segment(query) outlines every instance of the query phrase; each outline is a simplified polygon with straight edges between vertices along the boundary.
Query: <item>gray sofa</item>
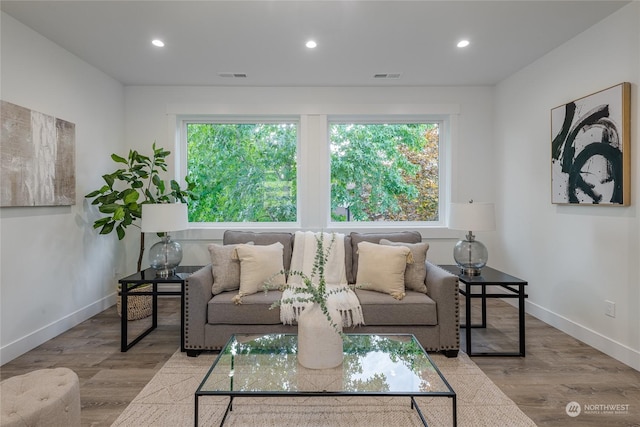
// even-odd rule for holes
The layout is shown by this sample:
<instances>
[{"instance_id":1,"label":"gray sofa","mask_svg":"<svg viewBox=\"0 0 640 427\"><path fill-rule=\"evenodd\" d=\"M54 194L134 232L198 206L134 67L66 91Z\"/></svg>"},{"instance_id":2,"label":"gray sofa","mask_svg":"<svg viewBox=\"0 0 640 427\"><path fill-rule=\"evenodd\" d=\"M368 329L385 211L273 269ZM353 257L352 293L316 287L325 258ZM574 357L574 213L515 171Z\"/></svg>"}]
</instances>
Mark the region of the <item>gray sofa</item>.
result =
<instances>
[{"instance_id":1,"label":"gray sofa","mask_svg":"<svg viewBox=\"0 0 640 427\"><path fill-rule=\"evenodd\" d=\"M426 260L426 293L407 290L404 299L398 300L385 293L355 288L355 292L361 305L366 325L343 329L345 333L413 333L427 351L441 351L449 357L456 357L459 349L459 308L457 276L451 274ZM202 351L221 349L232 334L296 333L297 325L282 325L278 309L269 309L272 303L279 300L282 292L275 290L244 296L240 305L232 302L238 291L228 291L213 295L212 290L214 280L211 263L188 277L185 284L184 348L189 356L196 356ZM419 243L423 240L418 232L400 232L396 233L365 234L353 233L345 236L345 263L347 279L351 285L356 282L358 264L357 244L362 241L377 243L384 239L394 242ZM267 245L279 242L284 245L283 262L285 270L289 268L293 250L294 234L271 232L258 233L238 231L225 231L223 245L253 242L254 245Z\"/></svg>"}]
</instances>

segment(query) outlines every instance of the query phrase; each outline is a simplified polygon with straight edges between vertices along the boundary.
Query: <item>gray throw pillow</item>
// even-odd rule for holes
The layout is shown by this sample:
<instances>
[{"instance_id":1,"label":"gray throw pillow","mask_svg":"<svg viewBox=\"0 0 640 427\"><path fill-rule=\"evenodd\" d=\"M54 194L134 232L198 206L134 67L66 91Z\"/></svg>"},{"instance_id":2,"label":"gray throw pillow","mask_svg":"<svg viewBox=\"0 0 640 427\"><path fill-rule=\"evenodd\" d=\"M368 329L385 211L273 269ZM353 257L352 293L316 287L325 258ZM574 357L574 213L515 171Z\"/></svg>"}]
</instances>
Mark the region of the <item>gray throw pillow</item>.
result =
<instances>
[{"instance_id":1,"label":"gray throw pillow","mask_svg":"<svg viewBox=\"0 0 640 427\"><path fill-rule=\"evenodd\" d=\"M209 244L208 248L211 258L212 272L214 280L212 287L212 294L216 295L226 291L231 291L238 290L240 285L240 260L234 257L234 251L237 245L229 245ZM252 241L245 244L253 245Z\"/></svg>"},{"instance_id":2,"label":"gray throw pillow","mask_svg":"<svg viewBox=\"0 0 640 427\"><path fill-rule=\"evenodd\" d=\"M404 246L409 248L412 254L414 262L406 265L405 276L405 287L410 290L427 293L427 288L425 284L426 272L426 265L425 265L427 254L429 247L428 243L416 243L394 242L384 239L380 239L380 245L397 246Z\"/></svg>"}]
</instances>

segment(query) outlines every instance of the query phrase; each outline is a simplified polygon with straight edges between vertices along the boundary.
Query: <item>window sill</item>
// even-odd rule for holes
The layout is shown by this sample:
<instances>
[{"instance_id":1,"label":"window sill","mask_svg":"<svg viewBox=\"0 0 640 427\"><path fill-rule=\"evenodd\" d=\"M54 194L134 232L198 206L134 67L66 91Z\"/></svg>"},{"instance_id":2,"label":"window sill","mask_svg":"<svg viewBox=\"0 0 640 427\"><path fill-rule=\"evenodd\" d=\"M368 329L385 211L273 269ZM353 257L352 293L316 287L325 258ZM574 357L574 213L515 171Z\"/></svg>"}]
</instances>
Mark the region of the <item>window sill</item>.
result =
<instances>
[{"instance_id":1,"label":"window sill","mask_svg":"<svg viewBox=\"0 0 640 427\"><path fill-rule=\"evenodd\" d=\"M225 230L236 230L258 232L288 232L292 233L309 230L301 227L297 224L283 225L250 223L238 225L224 224L226 225L212 225L202 223L192 224L188 230L171 233L177 240L184 241L204 241L211 242L222 241ZM443 226L422 226L415 224L370 226L372 225L356 225L356 223L335 223L323 230L327 232L335 232L347 234L351 232L368 233L377 233L407 231L416 231L420 233L424 239L460 239L464 233L460 231L449 229Z\"/></svg>"}]
</instances>

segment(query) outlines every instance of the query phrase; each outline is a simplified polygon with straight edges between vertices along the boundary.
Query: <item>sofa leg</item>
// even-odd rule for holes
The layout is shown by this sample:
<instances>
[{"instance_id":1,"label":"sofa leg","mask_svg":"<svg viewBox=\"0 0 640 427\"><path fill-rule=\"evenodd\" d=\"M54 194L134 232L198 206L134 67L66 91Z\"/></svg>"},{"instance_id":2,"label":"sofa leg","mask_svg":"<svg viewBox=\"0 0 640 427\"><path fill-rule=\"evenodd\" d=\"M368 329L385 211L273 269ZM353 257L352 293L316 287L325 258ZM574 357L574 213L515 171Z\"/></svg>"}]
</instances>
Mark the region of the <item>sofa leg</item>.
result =
<instances>
[{"instance_id":1,"label":"sofa leg","mask_svg":"<svg viewBox=\"0 0 640 427\"><path fill-rule=\"evenodd\" d=\"M197 357L200 353L202 351L198 350L186 350L186 353L188 357Z\"/></svg>"},{"instance_id":2,"label":"sofa leg","mask_svg":"<svg viewBox=\"0 0 640 427\"><path fill-rule=\"evenodd\" d=\"M458 354L459 350L443 350L442 353L448 358L454 358L458 356Z\"/></svg>"}]
</instances>

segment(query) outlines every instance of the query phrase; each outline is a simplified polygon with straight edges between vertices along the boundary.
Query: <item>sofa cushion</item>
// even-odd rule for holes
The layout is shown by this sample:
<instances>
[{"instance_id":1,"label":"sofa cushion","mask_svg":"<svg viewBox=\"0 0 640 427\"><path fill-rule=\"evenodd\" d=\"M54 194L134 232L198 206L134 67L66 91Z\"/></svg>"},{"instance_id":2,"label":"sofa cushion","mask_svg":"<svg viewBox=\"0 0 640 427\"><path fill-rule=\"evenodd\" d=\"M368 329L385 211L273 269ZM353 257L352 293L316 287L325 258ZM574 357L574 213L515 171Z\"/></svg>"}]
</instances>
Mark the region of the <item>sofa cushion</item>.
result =
<instances>
[{"instance_id":1,"label":"sofa cushion","mask_svg":"<svg viewBox=\"0 0 640 427\"><path fill-rule=\"evenodd\" d=\"M411 254L411 250L404 246L395 247L376 244L368 242L362 242L358 243L359 265L360 270L357 277L356 286L360 289L372 290L386 293L392 296L396 299L401 300L405 294L405 280L404 276L407 263L407 257Z\"/></svg>"},{"instance_id":2,"label":"sofa cushion","mask_svg":"<svg viewBox=\"0 0 640 427\"><path fill-rule=\"evenodd\" d=\"M234 252L237 245L227 245L209 244L208 247L211 259L212 273L214 281L212 288L212 294L215 295L225 291L238 290L240 283L240 262L238 258L234 256ZM253 245L253 242L248 242L249 245Z\"/></svg>"},{"instance_id":3,"label":"sofa cushion","mask_svg":"<svg viewBox=\"0 0 640 427\"><path fill-rule=\"evenodd\" d=\"M235 251L240 261L240 278L239 295L242 296L250 295L263 290L267 284L272 288L282 288L285 284L284 269L282 260L283 246L279 241L273 244L265 246L257 246L242 244L236 246Z\"/></svg>"},{"instance_id":4,"label":"sofa cushion","mask_svg":"<svg viewBox=\"0 0 640 427\"><path fill-rule=\"evenodd\" d=\"M414 263L407 263L404 277L405 279L405 287L408 289L420 292L427 293L427 288L425 284L426 274L426 259L429 246L427 243L416 243L394 242L382 238L380 242L381 245L399 246L405 246L409 248L412 254Z\"/></svg>"},{"instance_id":5,"label":"sofa cushion","mask_svg":"<svg viewBox=\"0 0 640 427\"><path fill-rule=\"evenodd\" d=\"M383 233L360 233L354 232L350 233L351 249L351 269L347 268L347 279L351 284L356 283L358 267L358 255L357 253L358 243L364 241L378 244L381 239L397 242L416 243L420 243L422 240L420 233L413 231L407 231L403 232Z\"/></svg>"},{"instance_id":6,"label":"sofa cushion","mask_svg":"<svg viewBox=\"0 0 640 427\"><path fill-rule=\"evenodd\" d=\"M258 292L254 294L242 297L242 304L234 304L233 299L237 293L233 292L224 292L215 296L208 302L207 309L207 322L210 324L247 324L251 325L264 324L281 324L279 308L269 309L273 303L280 300L283 292L277 291L271 291L267 292Z\"/></svg>"},{"instance_id":7,"label":"sofa cushion","mask_svg":"<svg viewBox=\"0 0 640 427\"><path fill-rule=\"evenodd\" d=\"M226 230L223 237L223 245L254 242L255 245L270 245L277 242L283 243L283 265L286 270L290 270L290 265L293 247L293 242L294 236L292 233L280 232L251 232L231 230Z\"/></svg>"},{"instance_id":8,"label":"sofa cushion","mask_svg":"<svg viewBox=\"0 0 640 427\"><path fill-rule=\"evenodd\" d=\"M438 323L436 304L430 297L423 293L409 290L406 290L404 298L400 301L395 299L389 295L382 293L368 290L356 289L355 292L360 301L365 322L367 326L406 325L437 325Z\"/></svg>"}]
</instances>

